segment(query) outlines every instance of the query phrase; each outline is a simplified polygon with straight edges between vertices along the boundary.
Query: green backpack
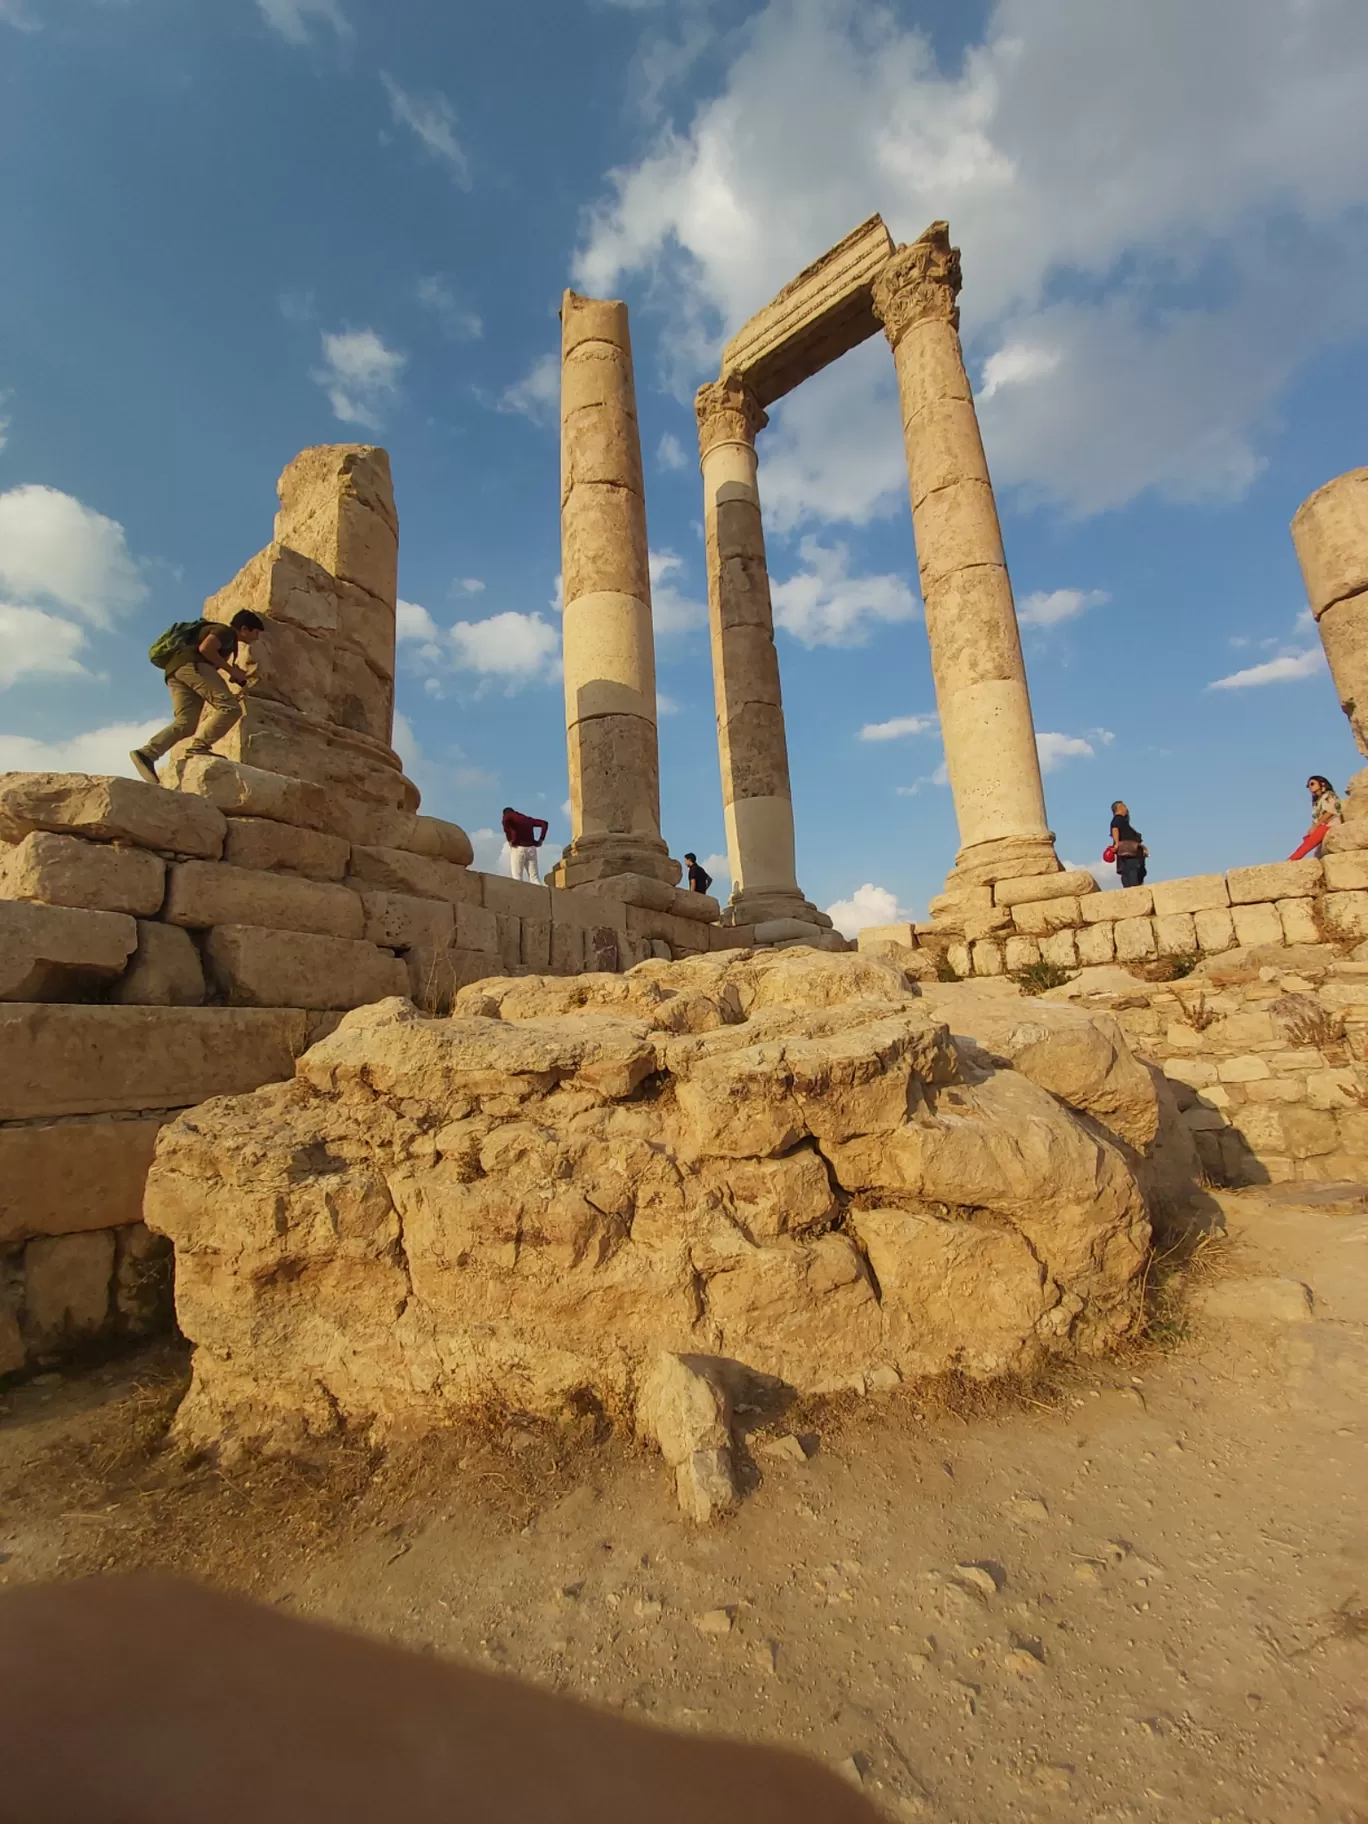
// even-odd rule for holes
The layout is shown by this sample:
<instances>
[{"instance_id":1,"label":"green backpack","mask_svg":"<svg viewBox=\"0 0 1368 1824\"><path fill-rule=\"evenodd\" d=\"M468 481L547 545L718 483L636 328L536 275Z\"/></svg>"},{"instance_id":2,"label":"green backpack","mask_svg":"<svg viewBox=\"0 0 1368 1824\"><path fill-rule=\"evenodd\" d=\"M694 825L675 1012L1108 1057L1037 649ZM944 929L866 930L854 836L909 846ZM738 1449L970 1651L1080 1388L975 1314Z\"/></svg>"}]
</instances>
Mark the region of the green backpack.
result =
<instances>
[{"instance_id":1,"label":"green backpack","mask_svg":"<svg viewBox=\"0 0 1368 1824\"><path fill-rule=\"evenodd\" d=\"M191 622L177 622L164 631L149 647L149 661L158 668L165 670L170 660L187 651L194 651L203 635L201 630L208 625L202 618Z\"/></svg>"}]
</instances>

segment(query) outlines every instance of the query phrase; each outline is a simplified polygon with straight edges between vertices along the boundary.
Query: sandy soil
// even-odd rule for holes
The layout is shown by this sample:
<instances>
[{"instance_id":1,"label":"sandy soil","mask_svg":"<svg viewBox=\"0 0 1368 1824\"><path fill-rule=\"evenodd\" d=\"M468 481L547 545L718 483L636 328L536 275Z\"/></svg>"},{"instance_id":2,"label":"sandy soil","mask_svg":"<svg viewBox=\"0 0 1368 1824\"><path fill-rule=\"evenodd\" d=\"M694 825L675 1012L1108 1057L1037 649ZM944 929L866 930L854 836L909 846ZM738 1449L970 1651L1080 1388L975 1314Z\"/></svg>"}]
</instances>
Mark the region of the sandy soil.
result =
<instances>
[{"instance_id":1,"label":"sandy soil","mask_svg":"<svg viewBox=\"0 0 1368 1824\"><path fill-rule=\"evenodd\" d=\"M13 1390L0 1401L0 1583L157 1562L185 1568L344 1625L509 1671L673 1727L723 1730L798 1745L840 1767L895 1818L1105 1824L1368 1824L1368 1189L1357 1186L1304 1205L1270 1190L1221 1196L1230 1231L1193 1271L1200 1290L1284 1274L1313 1289L1308 1319L1169 1317L1145 1351L990 1407L903 1395L788 1416L754 1441L759 1485L727 1526L699 1534L679 1518L660 1462L611 1438L569 1437L514 1419L387 1462L350 1450L309 1471L282 1465L226 1475L158 1448L184 1367L174 1350Z\"/></svg>"}]
</instances>

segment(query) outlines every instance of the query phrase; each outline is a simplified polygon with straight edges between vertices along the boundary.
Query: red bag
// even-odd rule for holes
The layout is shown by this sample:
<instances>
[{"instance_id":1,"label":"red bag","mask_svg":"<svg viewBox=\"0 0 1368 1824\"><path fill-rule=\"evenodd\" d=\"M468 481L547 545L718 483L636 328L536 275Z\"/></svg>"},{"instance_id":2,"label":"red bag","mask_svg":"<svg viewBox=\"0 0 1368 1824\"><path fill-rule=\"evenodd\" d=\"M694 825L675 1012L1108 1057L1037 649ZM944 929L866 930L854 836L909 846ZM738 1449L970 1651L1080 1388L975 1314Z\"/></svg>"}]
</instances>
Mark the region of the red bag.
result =
<instances>
[{"instance_id":1,"label":"red bag","mask_svg":"<svg viewBox=\"0 0 1368 1824\"><path fill-rule=\"evenodd\" d=\"M1102 852L1101 858L1104 863L1114 863L1116 858L1116 852L1114 847L1110 845Z\"/></svg>"},{"instance_id":2,"label":"red bag","mask_svg":"<svg viewBox=\"0 0 1368 1824\"><path fill-rule=\"evenodd\" d=\"M1332 827L1330 823L1324 823L1313 828L1307 835L1300 846L1294 851L1289 860L1296 861L1306 857L1311 851L1322 842Z\"/></svg>"}]
</instances>

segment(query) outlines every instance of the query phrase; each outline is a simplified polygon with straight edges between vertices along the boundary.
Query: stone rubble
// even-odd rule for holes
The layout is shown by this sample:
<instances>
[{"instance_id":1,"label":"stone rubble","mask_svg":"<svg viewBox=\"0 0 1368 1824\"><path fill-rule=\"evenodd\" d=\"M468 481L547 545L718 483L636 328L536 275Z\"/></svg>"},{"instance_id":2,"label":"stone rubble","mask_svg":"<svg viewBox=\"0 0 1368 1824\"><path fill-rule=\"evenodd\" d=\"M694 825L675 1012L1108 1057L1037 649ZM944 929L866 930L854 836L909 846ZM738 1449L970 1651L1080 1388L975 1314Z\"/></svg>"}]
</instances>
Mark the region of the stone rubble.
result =
<instances>
[{"instance_id":1,"label":"stone rubble","mask_svg":"<svg viewBox=\"0 0 1368 1824\"><path fill-rule=\"evenodd\" d=\"M434 1021L397 999L353 1013L298 1061L293 1079L187 1112L164 1128L146 1190L146 1221L176 1244L179 1322L197 1346L193 1386L178 1421L185 1439L212 1448L299 1447L344 1425L382 1434L497 1398L520 1410L551 1415L588 1400L641 1423L663 1443L691 1512L725 1508L733 1447L718 1360L807 1392L874 1389L955 1369L979 1379L1026 1371L1053 1355L1098 1352L1137 1323L1150 1228L1139 1165L1160 1124L1157 1099L1110 1022L1091 1046L1075 1010L1046 1008L1018 1049L1053 1091L950 1027L973 1030L976 1007L930 1006L901 969L881 960L794 950L641 964L628 975L486 980L460 991L452 1017Z\"/></svg>"}]
</instances>

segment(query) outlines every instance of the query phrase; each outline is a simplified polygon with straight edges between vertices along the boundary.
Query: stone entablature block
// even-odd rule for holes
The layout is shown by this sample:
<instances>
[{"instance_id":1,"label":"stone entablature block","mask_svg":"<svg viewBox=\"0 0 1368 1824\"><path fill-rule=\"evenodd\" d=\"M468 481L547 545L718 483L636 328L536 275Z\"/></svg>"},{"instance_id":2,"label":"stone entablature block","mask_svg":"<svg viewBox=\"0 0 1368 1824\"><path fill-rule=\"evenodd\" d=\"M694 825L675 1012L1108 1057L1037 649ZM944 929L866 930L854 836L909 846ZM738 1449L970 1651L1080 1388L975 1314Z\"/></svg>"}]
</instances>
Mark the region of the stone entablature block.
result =
<instances>
[{"instance_id":1,"label":"stone entablature block","mask_svg":"<svg viewBox=\"0 0 1368 1824\"><path fill-rule=\"evenodd\" d=\"M869 218L790 282L727 343L722 356L721 373L741 376L762 406L769 405L854 347L879 332L880 324L871 304L874 281L894 251L894 240L878 214Z\"/></svg>"}]
</instances>

